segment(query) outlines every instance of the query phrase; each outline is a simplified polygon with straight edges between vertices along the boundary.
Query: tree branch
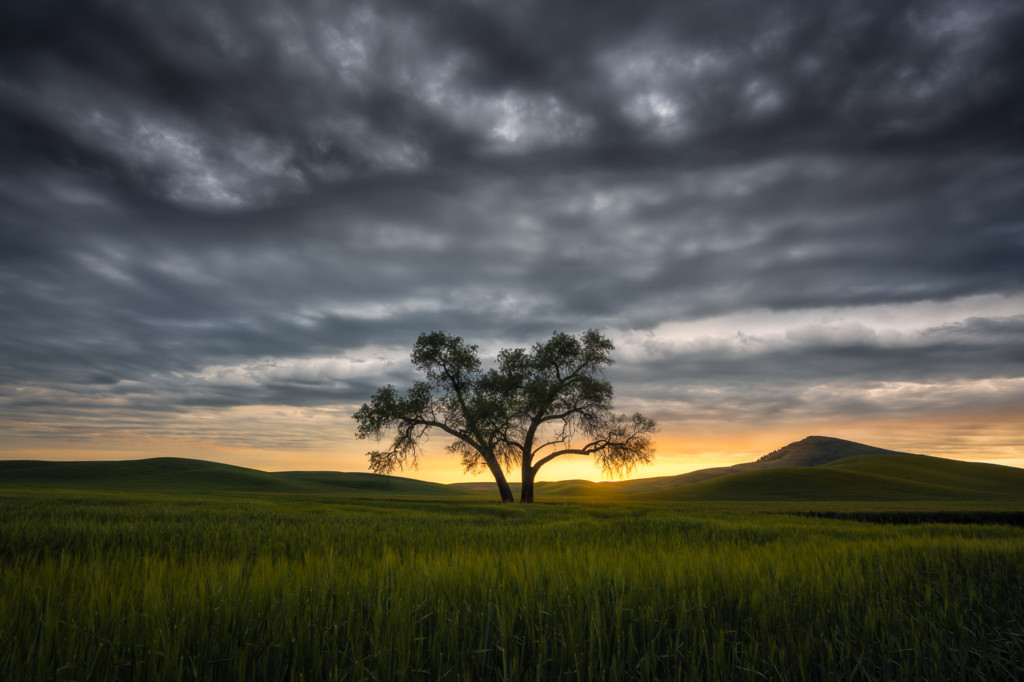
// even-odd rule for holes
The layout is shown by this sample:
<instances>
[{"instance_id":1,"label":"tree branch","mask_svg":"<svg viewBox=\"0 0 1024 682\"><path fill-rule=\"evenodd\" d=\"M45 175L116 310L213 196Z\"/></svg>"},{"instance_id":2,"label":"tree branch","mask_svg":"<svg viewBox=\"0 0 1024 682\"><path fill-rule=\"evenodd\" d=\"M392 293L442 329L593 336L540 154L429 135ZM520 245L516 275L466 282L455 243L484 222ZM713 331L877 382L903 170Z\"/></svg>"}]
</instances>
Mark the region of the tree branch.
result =
<instances>
[{"instance_id":1,"label":"tree branch","mask_svg":"<svg viewBox=\"0 0 1024 682\"><path fill-rule=\"evenodd\" d=\"M587 455L591 455L607 446L607 442L600 447L594 448L593 446L603 441L595 441L581 448L568 448L552 452L538 461L533 467L535 473L545 464L560 456L571 454Z\"/></svg>"},{"instance_id":2,"label":"tree branch","mask_svg":"<svg viewBox=\"0 0 1024 682\"><path fill-rule=\"evenodd\" d=\"M469 434L463 433L439 421L416 418L404 418L403 421L412 424L438 428L455 437L464 441L475 448L479 449L482 444L475 442Z\"/></svg>"}]
</instances>

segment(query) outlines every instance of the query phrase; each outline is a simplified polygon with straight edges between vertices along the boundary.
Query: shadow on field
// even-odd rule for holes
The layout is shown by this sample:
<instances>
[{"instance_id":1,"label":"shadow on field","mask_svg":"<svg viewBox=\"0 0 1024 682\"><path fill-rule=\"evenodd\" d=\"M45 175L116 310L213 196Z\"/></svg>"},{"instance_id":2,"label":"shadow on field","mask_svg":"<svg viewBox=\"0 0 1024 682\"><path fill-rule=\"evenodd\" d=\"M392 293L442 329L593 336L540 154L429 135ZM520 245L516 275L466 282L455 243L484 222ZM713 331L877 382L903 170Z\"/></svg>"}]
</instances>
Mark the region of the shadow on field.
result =
<instances>
[{"instance_id":1,"label":"shadow on field","mask_svg":"<svg viewBox=\"0 0 1024 682\"><path fill-rule=\"evenodd\" d=\"M950 524L1006 525L1024 528L1024 512L1020 511L896 511L878 512L845 512L823 511L807 511L805 512L785 512L786 514L806 517L854 521L880 524L903 525L933 523Z\"/></svg>"}]
</instances>

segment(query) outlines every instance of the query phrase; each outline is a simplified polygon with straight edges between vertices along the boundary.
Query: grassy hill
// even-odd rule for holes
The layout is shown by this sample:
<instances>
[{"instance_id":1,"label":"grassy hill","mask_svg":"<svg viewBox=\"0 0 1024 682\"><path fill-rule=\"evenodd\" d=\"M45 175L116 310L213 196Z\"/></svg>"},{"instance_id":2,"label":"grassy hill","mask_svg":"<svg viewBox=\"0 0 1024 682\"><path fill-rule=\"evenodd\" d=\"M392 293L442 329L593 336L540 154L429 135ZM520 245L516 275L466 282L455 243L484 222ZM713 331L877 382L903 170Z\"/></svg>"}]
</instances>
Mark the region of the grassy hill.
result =
<instances>
[{"instance_id":1,"label":"grassy hill","mask_svg":"<svg viewBox=\"0 0 1024 682\"><path fill-rule=\"evenodd\" d=\"M825 465L828 469L847 472L868 473L891 479L912 480L918 483L988 495L1007 495L1024 497L1024 469L977 462L969 462L918 455L900 458L886 456L866 455L844 459Z\"/></svg>"},{"instance_id":2,"label":"grassy hill","mask_svg":"<svg viewBox=\"0 0 1024 682\"><path fill-rule=\"evenodd\" d=\"M866 501L973 500L981 499L1024 500L1024 470L988 464L963 462L919 455L862 455L812 467L781 467L742 472L676 488L639 495L645 499L668 501Z\"/></svg>"},{"instance_id":3,"label":"grassy hill","mask_svg":"<svg viewBox=\"0 0 1024 682\"><path fill-rule=\"evenodd\" d=\"M565 481L539 483L535 485L535 496L550 497L574 497L597 498L615 498L622 497L622 493L617 490L613 484L604 482L600 483L587 480L567 480Z\"/></svg>"},{"instance_id":4,"label":"grassy hill","mask_svg":"<svg viewBox=\"0 0 1024 682\"><path fill-rule=\"evenodd\" d=\"M405 477L387 476L369 473L349 473L314 471L310 472L292 471L269 474L282 480L302 485L319 492L384 493L388 494L440 496L463 496L467 493L443 484L433 483Z\"/></svg>"},{"instance_id":5,"label":"grassy hill","mask_svg":"<svg viewBox=\"0 0 1024 682\"><path fill-rule=\"evenodd\" d=\"M813 436L774 451L756 461L733 466L702 470L677 476L657 477L619 482L576 480L537 483L537 500L731 502L872 501L876 502L931 501L1003 501L1024 503L1024 469L895 452L839 439ZM0 461L0 489L32 489L98 490L180 493L306 493L390 496L460 497L464 499L497 499L494 482L488 480L444 485L407 478L372 474L308 471L268 472L212 462L180 458L157 458L136 461L76 462ZM518 495L519 483L512 483L513 493Z\"/></svg>"},{"instance_id":6,"label":"grassy hill","mask_svg":"<svg viewBox=\"0 0 1024 682\"><path fill-rule=\"evenodd\" d=\"M709 468L674 476L647 478L617 482L613 484L618 492L630 494L647 493L677 488L743 472L782 467L807 467L818 466L851 457L867 455L892 455L905 456L910 454L880 448L842 439L822 436L809 436L765 455L757 460L726 467Z\"/></svg>"},{"instance_id":7,"label":"grassy hill","mask_svg":"<svg viewBox=\"0 0 1024 682\"><path fill-rule=\"evenodd\" d=\"M126 461L52 462L48 461L0 461L0 488L47 488L71 490L100 490L174 492L248 492L297 493L301 492L441 496L459 496L467 494L444 485L405 478L362 473L314 472L267 472L219 463L182 458L155 458Z\"/></svg>"}]
</instances>

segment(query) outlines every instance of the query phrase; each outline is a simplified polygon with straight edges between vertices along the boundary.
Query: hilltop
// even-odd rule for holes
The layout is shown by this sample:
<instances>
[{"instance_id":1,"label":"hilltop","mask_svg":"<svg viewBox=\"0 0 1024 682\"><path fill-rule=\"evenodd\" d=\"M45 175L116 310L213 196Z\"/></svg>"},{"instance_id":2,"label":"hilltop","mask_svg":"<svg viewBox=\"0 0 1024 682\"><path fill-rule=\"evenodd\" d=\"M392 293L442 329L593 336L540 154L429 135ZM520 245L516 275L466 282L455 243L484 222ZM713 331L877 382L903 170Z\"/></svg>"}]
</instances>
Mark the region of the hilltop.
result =
<instances>
[{"instance_id":1,"label":"hilltop","mask_svg":"<svg viewBox=\"0 0 1024 682\"><path fill-rule=\"evenodd\" d=\"M876 455L910 455L911 453L893 451L838 438L821 436L809 436L765 455L754 462L738 466L752 469L785 466L817 466L853 456Z\"/></svg>"}]
</instances>

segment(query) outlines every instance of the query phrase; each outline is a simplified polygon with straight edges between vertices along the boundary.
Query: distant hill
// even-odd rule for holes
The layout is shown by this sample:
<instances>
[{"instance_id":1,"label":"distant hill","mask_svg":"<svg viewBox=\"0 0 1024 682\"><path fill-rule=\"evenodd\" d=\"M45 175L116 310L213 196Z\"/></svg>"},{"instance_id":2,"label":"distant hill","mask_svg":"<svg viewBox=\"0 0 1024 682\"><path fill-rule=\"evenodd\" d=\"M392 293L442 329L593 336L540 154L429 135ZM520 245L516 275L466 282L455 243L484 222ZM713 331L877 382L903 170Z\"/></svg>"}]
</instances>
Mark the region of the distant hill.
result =
<instances>
[{"instance_id":1,"label":"distant hill","mask_svg":"<svg viewBox=\"0 0 1024 682\"><path fill-rule=\"evenodd\" d=\"M536 494L538 500L734 501L877 500L887 501L934 500L1024 500L1024 469L896 452L836 438L812 436L774 451L752 462L697 471L681 475L612 482L577 480L537 483ZM494 482L486 480L444 485L407 478L372 474L308 471L269 472L181 457L125 461L54 462L46 461L0 461L0 489L32 488L183 493L196 492L338 493L360 496L462 497L466 499L497 499ZM512 483L513 492L518 495L519 483Z\"/></svg>"},{"instance_id":2,"label":"distant hill","mask_svg":"<svg viewBox=\"0 0 1024 682\"><path fill-rule=\"evenodd\" d=\"M863 455L849 457L815 466L762 468L719 477L688 485L637 495L642 499L669 501L879 501L950 500L974 500L983 499L1024 500L1024 470L989 464L958 461L920 455Z\"/></svg>"},{"instance_id":3,"label":"distant hill","mask_svg":"<svg viewBox=\"0 0 1024 682\"><path fill-rule=\"evenodd\" d=\"M166 492L266 492L287 493L304 492L402 495L449 496L467 494L449 486L406 478L363 473L318 472L267 472L219 463L183 458L155 458L139 460L62 462L21 460L0 461L0 488L38 488Z\"/></svg>"},{"instance_id":4,"label":"distant hill","mask_svg":"<svg viewBox=\"0 0 1024 682\"><path fill-rule=\"evenodd\" d=\"M631 480L614 483L619 492L633 494L676 488L742 472L781 467L805 467L818 466L850 457L865 455L896 455L903 456L911 454L888 450L841 439L822 436L810 436L764 455L754 462L743 463L727 467L719 467L699 470L675 476Z\"/></svg>"},{"instance_id":5,"label":"distant hill","mask_svg":"<svg viewBox=\"0 0 1024 682\"><path fill-rule=\"evenodd\" d=\"M994 498L1024 500L1024 469L944 459L889 450L842 439L820 436L810 436L769 453L754 461L731 466L705 469L674 476L654 477L615 482L566 481L537 483L537 499L605 499L665 501L757 500L762 501L845 500L886 501L979 499ZM486 493L493 491L493 482L473 482L451 486Z\"/></svg>"},{"instance_id":6,"label":"distant hill","mask_svg":"<svg viewBox=\"0 0 1024 682\"><path fill-rule=\"evenodd\" d=\"M535 483L535 496L546 497L596 497L618 496L622 494L617 488L618 483L596 482L583 479L571 479L560 481L541 481ZM496 493L496 484L492 481L473 481L448 484L450 488L482 494ZM521 483L510 481L509 484L514 496L518 498L521 488Z\"/></svg>"},{"instance_id":7,"label":"distant hill","mask_svg":"<svg viewBox=\"0 0 1024 682\"><path fill-rule=\"evenodd\" d=\"M303 485L320 492L339 492L437 496L462 496L466 493L447 485L403 477L381 475L369 473L350 473L315 471L308 472L298 471L276 472L270 475L292 482Z\"/></svg>"}]
</instances>

